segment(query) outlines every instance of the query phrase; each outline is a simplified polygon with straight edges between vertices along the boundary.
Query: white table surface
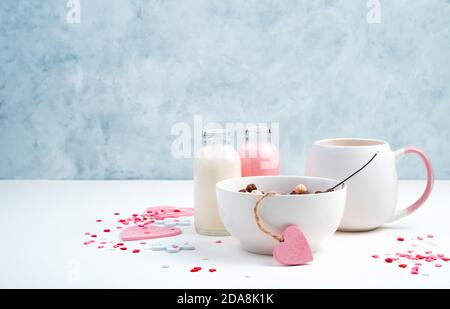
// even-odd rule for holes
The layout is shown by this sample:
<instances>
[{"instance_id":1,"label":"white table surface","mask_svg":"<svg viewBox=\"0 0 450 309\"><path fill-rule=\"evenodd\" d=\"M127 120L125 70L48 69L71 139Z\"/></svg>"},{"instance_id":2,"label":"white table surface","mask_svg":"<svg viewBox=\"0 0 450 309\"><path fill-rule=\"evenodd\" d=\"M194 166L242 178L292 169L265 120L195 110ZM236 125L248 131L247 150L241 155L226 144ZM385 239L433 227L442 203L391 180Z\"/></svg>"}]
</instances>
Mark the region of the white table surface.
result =
<instances>
[{"instance_id":1,"label":"white table surface","mask_svg":"<svg viewBox=\"0 0 450 309\"><path fill-rule=\"evenodd\" d=\"M193 226L180 227L184 232L177 237L146 241L168 243L187 241L196 246L196 250L172 253L143 250L136 255L129 251L98 249L96 245L83 245L83 241L89 238L83 232L97 232L101 238L103 228L111 228L112 232L107 235L107 239L118 241L119 234L115 228L118 217L112 214L119 211L123 216L143 212L147 206L166 204L177 206L192 206L192 181L0 181L0 288L450 288L450 262L443 262L440 269L425 261L420 275L411 275L409 270L372 258L371 254L383 254L405 251L417 235L433 234L435 238L423 240L418 246L430 246L434 253L443 253L450 257L450 181L437 181L432 195L424 206L411 216L373 231L362 233L336 233L314 257L314 261L309 266L287 267L278 266L271 257L255 255L242 250L234 237L210 237L196 235ZM399 196L401 205L411 202L423 191L424 181L401 181ZM144 249L149 245L129 244L128 248ZM195 266L200 266L204 269L196 274L188 271ZM214 274L206 271L209 267L218 269ZM395 239L401 235L406 241L401 243ZM95 219L102 219L103 223L96 223ZM222 244L215 243L220 239Z\"/></svg>"}]
</instances>

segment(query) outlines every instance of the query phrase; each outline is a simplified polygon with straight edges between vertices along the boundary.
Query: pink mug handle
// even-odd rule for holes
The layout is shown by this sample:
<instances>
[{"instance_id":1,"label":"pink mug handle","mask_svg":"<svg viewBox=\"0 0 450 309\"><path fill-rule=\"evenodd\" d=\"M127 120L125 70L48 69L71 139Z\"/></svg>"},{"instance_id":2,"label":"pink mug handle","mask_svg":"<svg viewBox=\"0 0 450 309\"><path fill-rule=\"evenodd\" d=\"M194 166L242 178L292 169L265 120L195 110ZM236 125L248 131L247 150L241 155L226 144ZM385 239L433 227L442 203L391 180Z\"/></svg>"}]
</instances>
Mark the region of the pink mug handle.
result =
<instances>
[{"instance_id":1,"label":"pink mug handle","mask_svg":"<svg viewBox=\"0 0 450 309\"><path fill-rule=\"evenodd\" d=\"M395 151L395 157L397 161L404 156L410 153L414 153L420 156L425 165L427 173L427 184L425 189L423 193L416 202L415 202L410 206L405 209L399 210L397 211L390 221L390 222L404 217L412 213L422 206L429 196L433 188L434 182L434 175L432 166L430 161L426 154L421 150L415 147L410 146L399 150Z\"/></svg>"}]
</instances>

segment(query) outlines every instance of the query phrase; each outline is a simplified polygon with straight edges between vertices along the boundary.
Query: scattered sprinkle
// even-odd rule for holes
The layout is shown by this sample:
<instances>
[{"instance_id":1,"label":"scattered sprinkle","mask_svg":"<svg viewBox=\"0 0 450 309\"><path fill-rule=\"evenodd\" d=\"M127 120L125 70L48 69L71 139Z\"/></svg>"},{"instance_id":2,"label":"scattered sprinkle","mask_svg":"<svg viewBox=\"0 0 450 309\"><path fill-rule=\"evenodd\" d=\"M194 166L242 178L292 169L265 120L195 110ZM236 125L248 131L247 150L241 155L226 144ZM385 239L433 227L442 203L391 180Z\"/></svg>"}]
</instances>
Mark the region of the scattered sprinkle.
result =
<instances>
[{"instance_id":1,"label":"scattered sprinkle","mask_svg":"<svg viewBox=\"0 0 450 309\"><path fill-rule=\"evenodd\" d=\"M109 229L105 229L104 232L108 233L112 230Z\"/></svg>"},{"instance_id":2,"label":"scattered sprinkle","mask_svg":"<svg viewBox=\"0 0 450 309\"><path fill-rule=\"evenodd\" d=\"M127 250L127 247L120 247L120 250Z\"/></svg>"},{"instance_id":3,"label":"scattered sprinkle","mask_svg":"<svg viewBox=\"0 0 450 309\"><path fill-rule=\"evenodd\" d=\"M405 268L408 266L405 264L399 264L398 266L401 268Z\"/></svg>"},{"instance_id":4,"label":"scattered sprinkle","mask_svg":"<svg viewBox=\"0 0 450 309\"><path fill-rule=\"evenodd\" d=\"M431 234L429 234L428 233L427 238L433 238L435 236Z\"/></svg>"},{"instance_id":5,"label":"scattered sprinkle","mask_svg":"<svg viewBox=\"0 0 450 309\"><path fill-rule=\"evenodd\" d=\"M398 236L397 241L402 241L403 243L404 239L403 237L399 237Z\"/></svg>"},{"instance_id":6,"label":"scattered sprinkle","mask_svg":"<svg viewBox=\"0 0 450 309\"><path fill-rule=\"evenodd\" d=\"M221 240L217 240L216 243L219 244L223 242Z\"/></svg>"},{"instance_id":7,"label":"scattered sprinkle","mask_svg":"<svg viewBox=\"0 0 450 309\"><path fill-rule=\"evenodd\" d=\"M91 237L96 238L98 236L96 234L92 234Z\"/></svg>"},{"instance_id":8,"label":"scattered sprinkle","mask_svg":"<svg viewBox=\"0 0 450 309\"><path fill-rule=\"evenodd\" d=\"M141 251L138 249L136 249L131 252L135 253L139 253Z\"/></svg>"},{"instance_id":9,"label":"scattered sprinkle","mask_svg":"<svg viewBox=\"0 0 450 309\"><path fill-rule=\"evenodd\" d=\"M209 272L216 272L217 270L213 268L211 268L210 267Z\"/></svg>"},{"instance_id":10,"label":"scattered sprinkle","mask_svg":"<svg viewBox=\"0 0 450 309\"><path fill-rule=\"evenodd\" d=\"M115 212L114 215L120 215L120 213L119 212Z\"/></svg>"},{"instance_id":11,"label":"scattered sprinkle","mask_svg":"<svg viewBox=\"0 0 450 309\"><path fill-rule=\"evenodd\" d=\"M442 265L437 263L433 266L438 267L442 267Z\"/></svg>"},{"instance_id":12,"label":"scattered sprinkle","mask_svg":"<svg viewBox=\"0 0 450 309\"><path fill-rule=\"evenodd\" d=\"M102 222L102 220L101 219L97 219L96 222Z\"/></svg>"},{"instance_id":13,"label":"scattered sprinkle","mask_svg":"<svg viewBox=\"0 0 450 309\"><path fill-rule=\"evenodd\" d=\"M393 261L393 259L391 258L387 258L386 257L385 262L390 263L394 262Z\"/></svg>"},{"instance_id":14,"label":"scattered sprinkle","mask_svg":"<svg viewBox=\"0 0 450 309\"><path fill-rule=\"evenodd\" d=\"M375 254L371 256L374 258L379 258L379 255Z\"/></svg>"}]
</instances>

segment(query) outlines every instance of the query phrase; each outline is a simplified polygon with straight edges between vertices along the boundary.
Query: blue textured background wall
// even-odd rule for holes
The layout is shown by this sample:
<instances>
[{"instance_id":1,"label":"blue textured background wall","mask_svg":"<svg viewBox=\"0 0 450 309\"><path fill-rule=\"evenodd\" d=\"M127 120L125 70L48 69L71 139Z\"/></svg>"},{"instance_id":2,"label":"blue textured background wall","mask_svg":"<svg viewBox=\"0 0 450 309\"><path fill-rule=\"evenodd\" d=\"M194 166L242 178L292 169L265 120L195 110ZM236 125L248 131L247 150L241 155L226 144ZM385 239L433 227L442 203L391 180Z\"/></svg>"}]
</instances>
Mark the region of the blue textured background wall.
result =
<instances>
[{"instance_id":1,"label":"blue textured background wall","mask_svg":"<svg viewBox=\"0 0 450 309\"><path fill-rule=\"evenodd\" d=\"M439 178L450 178L450 2L442 0L401 0L381 1L381 24L369 24L366 19L367 0L275 1L210 1L81 0L81 24L70 24L66 22L67 0L26 1L2 0L0 4L0 178L191 178L191 160L175 160L170 154L172 124L181 121L192 123L194 114L201 114L205 121L279 121L284 174L302 174L308 148L315 139L339 136L374 137L389 140L394 148L412 144L425 149L430 155ZM401 163L401 176L408 178L422 177L425 173L416 159L410 158Z\"/></svg>"}]
</instances>

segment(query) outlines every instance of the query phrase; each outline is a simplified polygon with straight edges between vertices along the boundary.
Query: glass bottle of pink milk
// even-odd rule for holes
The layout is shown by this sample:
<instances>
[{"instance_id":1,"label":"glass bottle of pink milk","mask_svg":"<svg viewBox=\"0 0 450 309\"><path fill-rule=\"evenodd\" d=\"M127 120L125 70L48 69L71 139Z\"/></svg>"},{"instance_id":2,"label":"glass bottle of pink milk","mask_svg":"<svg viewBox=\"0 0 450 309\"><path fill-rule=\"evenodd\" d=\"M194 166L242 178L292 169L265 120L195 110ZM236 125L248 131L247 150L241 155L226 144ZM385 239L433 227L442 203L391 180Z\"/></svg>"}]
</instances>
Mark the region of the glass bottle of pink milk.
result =
<instances>
[{"instance_id":1,"label":"glass bottle of pink milk","mask_svg":"<svg viewBox=\"0 0 450 309\"><path fill-rule=\"evenodd\" d=\"M255 176L278 175L280 174L280 158L279 151L272 142L272 138L271 129L266 125L260 125L256 126L248 127L245 132L245 141L243 146L239 150L239 155L241 159L241 171L242 177L249 176Z\"/></svg>"},{"instance_id":2,"label":"glass bottle of pink milk","mask_svg":"<svg viewBox=\"0 0 450 309\"><path fill-rule=\"evenodd\" d=\"M229 235L222 222L219 215L216 198L216 183L222 180L241 176L241 164L239 155L231 143L231 131L224 129L216 129L214 130L204 130L202 138L202 146L196 156L194 162L194 190L195 226L197 233L204 235L220 236Z\"/></svg>"}]
</instances>

